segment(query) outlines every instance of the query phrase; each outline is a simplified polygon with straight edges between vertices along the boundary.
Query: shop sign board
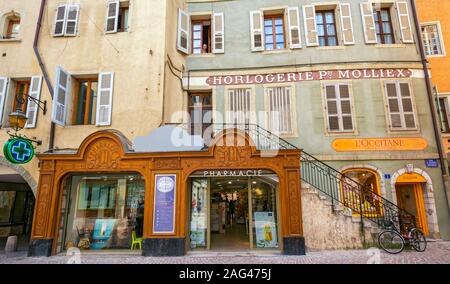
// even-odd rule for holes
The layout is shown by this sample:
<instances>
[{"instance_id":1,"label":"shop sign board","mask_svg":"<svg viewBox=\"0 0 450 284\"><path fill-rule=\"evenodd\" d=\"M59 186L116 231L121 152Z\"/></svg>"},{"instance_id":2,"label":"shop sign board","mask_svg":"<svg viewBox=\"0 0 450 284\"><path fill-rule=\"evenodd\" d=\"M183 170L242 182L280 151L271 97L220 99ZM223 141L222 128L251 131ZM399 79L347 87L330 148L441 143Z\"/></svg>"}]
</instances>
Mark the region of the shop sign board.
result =
<instances>
[{"instance_id":1,"label":"shop sign board","mask_svg":"<svg viewBox=\"0 0 450 284\"><path fill-rule=\"evenodd\" d=\"M175 213L176 189L176 174L165 174L163 175L155 175L155 185L154 204L153 227L153 232L157 234L161 234L174 233Z\"/></svg>"},{"instance_id":2,"label":"shop sign board","mask_svg":"<svg viewBox=\"0 0 450 284\"><path fill-rule=\"evenodd\" d=\"M360 138L358 139L335 139L332 143L333 149L339 152L364 151L417 151L426 149L428 144L426 140L422 138Z\"/></svg>"},{"instance_id":3,"label":"shop sign board","mask_svg":"<svg viewBox=\"0 0 450 284\"><path fill-rule=\"evenodd\" d=\"M33 145L30 140L23 138L19 137L17 138L13 138L8 140L4 145L3 152L6 159L10 162L14 164L25 164L29 162L33 159L35 153Z\"/></svg>"}]
</instances>

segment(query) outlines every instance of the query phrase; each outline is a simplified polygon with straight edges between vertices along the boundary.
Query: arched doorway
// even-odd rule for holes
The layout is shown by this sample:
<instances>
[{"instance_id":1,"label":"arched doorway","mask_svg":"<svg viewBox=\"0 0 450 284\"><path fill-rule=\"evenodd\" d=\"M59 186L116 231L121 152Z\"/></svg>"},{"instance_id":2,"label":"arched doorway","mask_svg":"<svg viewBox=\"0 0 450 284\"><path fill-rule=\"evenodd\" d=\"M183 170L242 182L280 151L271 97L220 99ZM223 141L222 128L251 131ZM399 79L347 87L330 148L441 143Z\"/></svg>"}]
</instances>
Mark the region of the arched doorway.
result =
<instances>
[{"instance_id":1,"label":"arched doorway","mask_svg":"<svg viewBox=\"0 0 450 284\"><path fill-rule=\"evenodd\" d=\"M5 165L0 165L0 249L4 249L8 236L18 236L18 251L27 251L30 237L33 217L33 213L35 201L35 197L31 188L25 179L14 169Z\"/></svg>"},{"instance_id":2,"label":"arched doorway","mask_svg":"<svg viewBox=\"0 0 450 284\"><path fill-rule=\"evenodd\" d=\"M416 173L406 173L399 176L396 181L395 186L396 195L397 201L397 205L415 216L417 226L423 231L425 235L429 235L426 213L424 198L424 187L427 181L423 176Z\"/></svg>"}]
</instances>

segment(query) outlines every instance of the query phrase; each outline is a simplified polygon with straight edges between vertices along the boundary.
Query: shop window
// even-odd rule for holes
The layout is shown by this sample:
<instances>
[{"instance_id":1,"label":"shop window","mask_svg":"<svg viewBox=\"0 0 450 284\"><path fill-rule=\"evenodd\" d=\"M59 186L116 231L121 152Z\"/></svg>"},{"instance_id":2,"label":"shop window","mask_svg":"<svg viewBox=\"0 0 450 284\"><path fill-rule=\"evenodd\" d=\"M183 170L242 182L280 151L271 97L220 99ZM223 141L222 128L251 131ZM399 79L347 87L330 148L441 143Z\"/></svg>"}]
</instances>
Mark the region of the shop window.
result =
<instances>
[{"instance_id":1,"label":"shop window","mask_svg":"<svg viewBox=\"0 0 450 284\"><path fill-rule=\"evenodd\" d=\"M425 52L427 56L440 55L445 55L441 31L439 23L436 23L432 24L425 24L421 26L424 46Z\"/></svg>"},{"instance_id":2,"label":"shop window","mask_svg":"<svg viewBox=\"0 0 450 284\"><path fill-rule=\"evenodd\" d=\"M69 177L67 189L69 193L67 199L68 204L64 208L69 208L64 217L67 221L64 243L65 248L77 247L82 250L123 249L130 249L132 242L132 236L141 237L143 233L143 223L145 188L145 183L142 176L134 174L106 174L108 175L90 176L84 176L80 175Z\"/></svg>"},{"instance_id":3,"label":"shop window","mask_svg":"<svg viewBox=\"0 0 450 284\"><path fill-rule=\"evenodd\" d=\"M265 50L285 49L285 34L284 21L284 17L281 13L281 15L264 15L264 24L265 46Z\"/></svg>"},{"instance_id":4,"label":"shop window","mask_svg":"<svg viewBox=\"0 0 450 284\"><path fill-rule=\"evenodd\" d=\"M21 22L21 18L19 14L14 12L9 12L11 13L5 14L2 18L2 23L3 29L1 33L1 38L4 39L19 39L20 37Z\"/></svg>"},{"instance_id":5,"label":"shop window","mask_svg":"<svg viewBox=\"0 0 450 284\"><path fill-rule=\"evenodd\" d=\"M72 125L88 125L95 124L97 94L98 86L97 78L93 79L75 79L74 100L73 104L74 106L72 114Z\"/></svg>"},{"instance_id":6,"label":"shop window","mask_svg":"<svg viewBox=\"0 0 450 284\"><path fill-rule=\"evenodd\" d=\"M28 234L30 230L32 216L32 212L34 205L34 196L31 190L25 190L21 189L19 190L0 190L0 227L10 227L22 225L22 232L20 233ZM14 184L9 187L22 187L21 184Z\"/></svg>"},{"instance_id":7,"label":"shop window","mask_svg":"<svg viewBox=\"0 0 450 284\"><path fill-rule=\"evenodd\" d=\"M385 82L385 91L387 103L387 110L389 118L390 125L389 129L393 131L398 130L417 130L417 121L416 117L415 108L413 104L413 98L411 92L410 86L408 82Z\"/></svg>"},{"instance_id":8,"label":"shop window","mask_svg":"<svg viewBox=\"0 0 450 284\"><path fill-rule=\"evenodd\" d=\"M116 0L108 2L108 6L106 22L106 33L126 32L128 31L129 23L129 10L130 6L128 1L123 1Z\"/></svg>"},{"instance_id":9,"label":"shop window","mask_svg":"<svg viewBox=\"0 0 450 284\"><path fill-rule=\"evenodd\" d=\"M294 130L294 124L293 111L294 105L293 100L292 87L271 87L266 89L268 108L268 129L272 132L276 134L293 134Z\"/></svg>"},{"instance_id":10,"label":"shop window","mask_svg":"<svg viewBox=\"0 0 450 284\"><path fill-rule=\"evenodd\" d=\"M336 25L335 14L334 10L327 10L323 11L316 11L317 32L319 40L319 46L334 46L338 45Z\"/></svg>"},{"instance_id":11,"label":"shop window","mask_svg":"<svg viewBox=\"0 0 450 284\"><path fill-rule=\"evenodd\" d=\"M334 84L330 85L324 85L325 97L325 106L327 118L327 128L328 132L353 132L355 127L354 128L353 108L351 96L350 91L350 85L346 84Z\"/></svg>"},{"instance_id":12,"label":"shop window","mask_svg":"<svg viewBox=\"0 0 450 284\"><path fill-rule=\"evenodd\" d=\"M366 216L381 216L382 205L380 199L380 193L379 178L376 172L366 169L351 169L343 172L343 177L341 183L341 197L344 205L352 209L355 213L362 212ZM357 186L358 183L361 187Z\"/></svg>"}]
</instances>

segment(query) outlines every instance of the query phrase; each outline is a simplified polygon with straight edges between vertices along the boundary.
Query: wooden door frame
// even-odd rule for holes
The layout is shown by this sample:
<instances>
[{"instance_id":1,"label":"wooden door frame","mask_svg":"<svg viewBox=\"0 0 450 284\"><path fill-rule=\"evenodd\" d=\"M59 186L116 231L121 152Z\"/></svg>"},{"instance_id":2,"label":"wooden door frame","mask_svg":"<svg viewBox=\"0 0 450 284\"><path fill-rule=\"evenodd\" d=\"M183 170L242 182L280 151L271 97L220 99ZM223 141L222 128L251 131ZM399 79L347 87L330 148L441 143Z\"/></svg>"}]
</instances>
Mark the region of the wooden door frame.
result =
<instances>
[{"instance_id":1,"label":"wooden door frame","mask_svg":"<svg viewBox=\"0 0 450 284\"><path fill-rule=\"evenodd\" d=\"M413 186L414 200L416 208L417 215L416 217L420 220L422 227L421 229L426 236L429 234L427 221L426 212L423 194L423 190L422 183L396 183L395 186L397 201L398 206L403 209L403 204L401 199L400 192L399 188L396 186L405 186L409 185Z\"/></svg>"}]
</instances>

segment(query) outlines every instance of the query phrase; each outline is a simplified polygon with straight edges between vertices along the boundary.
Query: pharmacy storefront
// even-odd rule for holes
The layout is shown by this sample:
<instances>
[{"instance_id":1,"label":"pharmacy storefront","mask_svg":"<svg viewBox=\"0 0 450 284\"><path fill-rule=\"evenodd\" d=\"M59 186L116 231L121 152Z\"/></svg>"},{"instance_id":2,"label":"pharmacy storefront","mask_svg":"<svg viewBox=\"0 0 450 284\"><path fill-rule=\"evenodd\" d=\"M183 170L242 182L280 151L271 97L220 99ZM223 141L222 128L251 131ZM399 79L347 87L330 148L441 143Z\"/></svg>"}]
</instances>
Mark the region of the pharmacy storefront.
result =
<instances>
[{"instance_id":1,"label":"pharmacy storefront","mask_svg":"<svg viewBox=\"0 0 450 284\"><path fill-rule=\"evenodd\" d=\"M261 152L244 130L227 129L215 135L208 147L193 151L144 152L136 150L133 144L117 131L101 131L88 136L78 148L72 152L38 154L41 165L38 190L29 252L30 256L48 256L74 249L85 251L97 251L114 250L141 251L144 256L176 256L199 250L227 251L246 250L279 250L285 254L305 254L305 248L302 223L300 181L300 150L292 148Z\"/></svg>"}]
</instances>

